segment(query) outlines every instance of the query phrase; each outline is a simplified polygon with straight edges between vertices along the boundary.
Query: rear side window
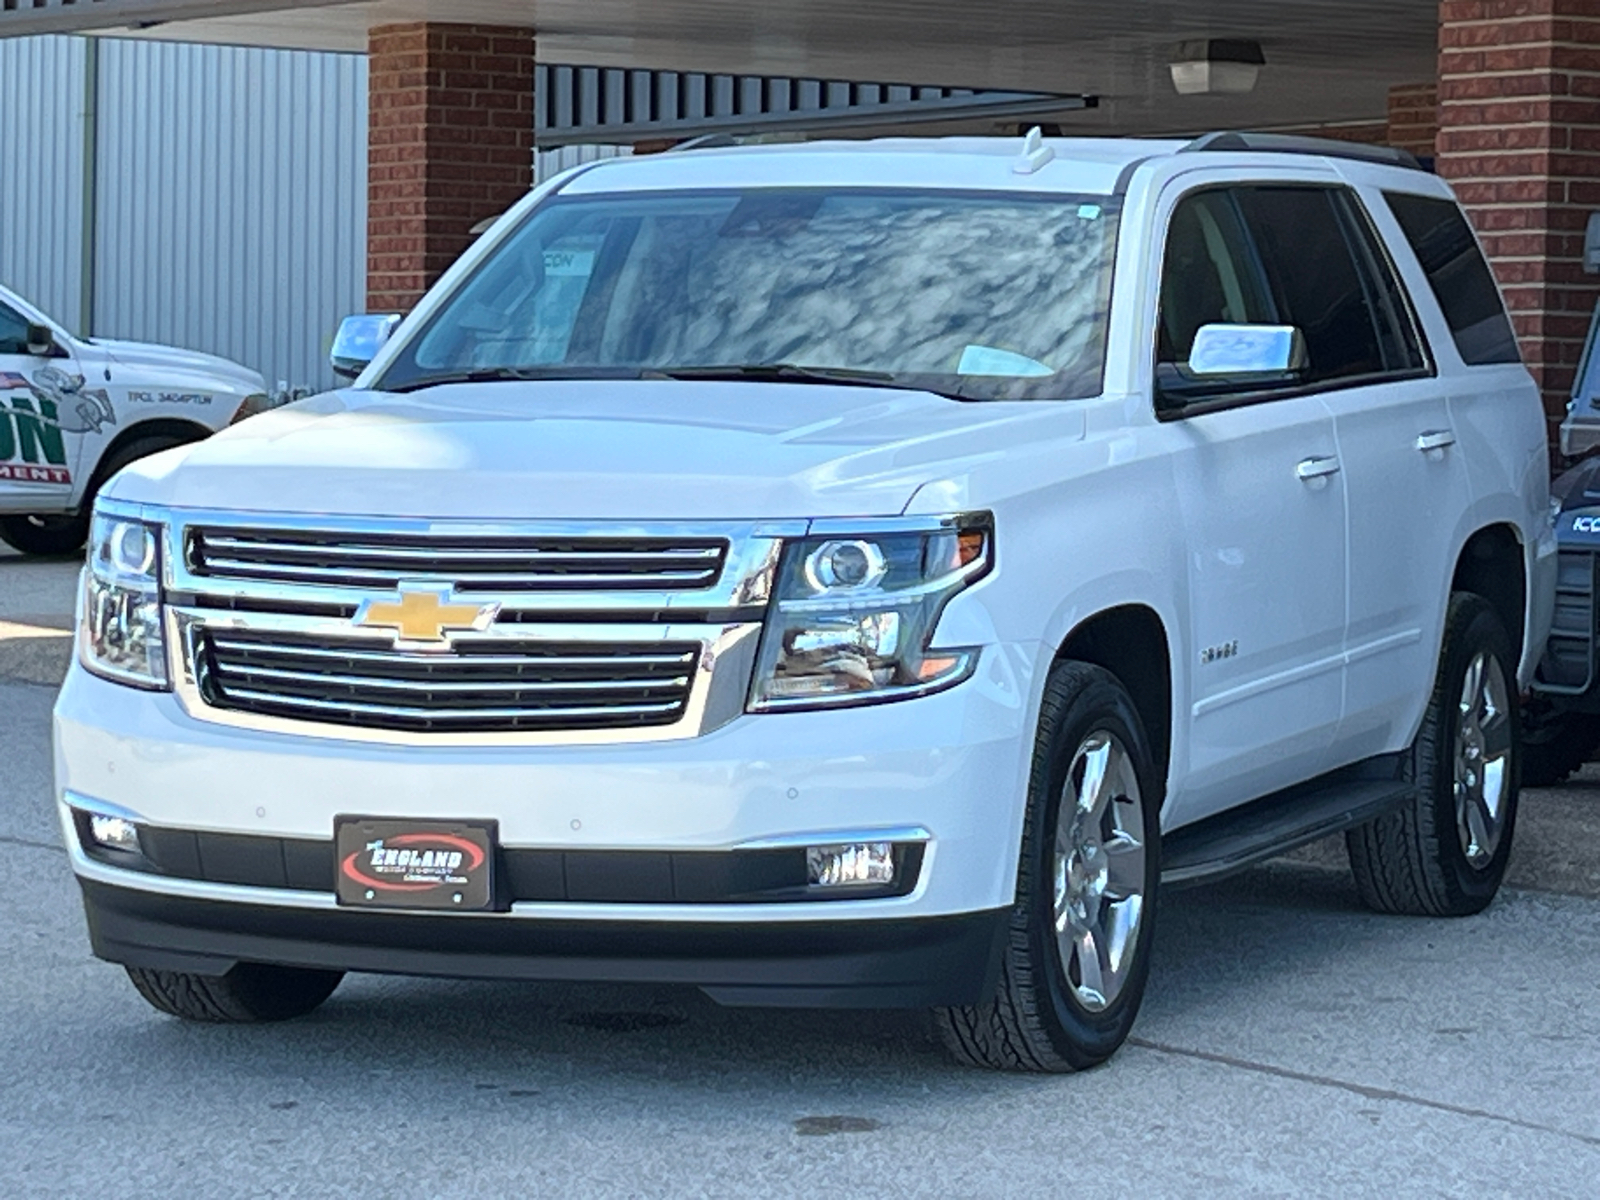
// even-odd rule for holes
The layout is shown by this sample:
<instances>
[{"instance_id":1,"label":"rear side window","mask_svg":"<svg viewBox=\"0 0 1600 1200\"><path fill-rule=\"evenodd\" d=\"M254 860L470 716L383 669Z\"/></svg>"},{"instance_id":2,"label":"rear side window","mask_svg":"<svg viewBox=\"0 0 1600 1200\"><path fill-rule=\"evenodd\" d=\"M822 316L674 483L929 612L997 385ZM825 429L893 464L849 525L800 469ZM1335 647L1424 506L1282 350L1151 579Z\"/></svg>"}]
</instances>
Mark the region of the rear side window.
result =
<instances>
[{"instance_id":1,"label":"rear side window","mask_svg":"<svg viewBox=\"0 0 1600 1200\"><path fill-rule=\"evenodd\" d=\"M1493 277L1462 212L1452 200L1402 193L1386 192L1385 199L1422 266L1445 317L1463 361L1470 365L1520 362L1517 342Z\"/></svg>"},{"instance_id":2,"label":"rear side window","mask_svg":"<svg viewBox=\"0 0 1600 1200\"><path fill-rule=\"evenodd\" d=\"M1282 320L1299 328L1305 340L1308 368L1303 381L1309 384L1411 373L1426 368L1400 285L1374 245L1362 217L1342 190L1324 187L1256 186L1238 190L1239 205L1254 240Z\"/></svg>"}]
</instances>

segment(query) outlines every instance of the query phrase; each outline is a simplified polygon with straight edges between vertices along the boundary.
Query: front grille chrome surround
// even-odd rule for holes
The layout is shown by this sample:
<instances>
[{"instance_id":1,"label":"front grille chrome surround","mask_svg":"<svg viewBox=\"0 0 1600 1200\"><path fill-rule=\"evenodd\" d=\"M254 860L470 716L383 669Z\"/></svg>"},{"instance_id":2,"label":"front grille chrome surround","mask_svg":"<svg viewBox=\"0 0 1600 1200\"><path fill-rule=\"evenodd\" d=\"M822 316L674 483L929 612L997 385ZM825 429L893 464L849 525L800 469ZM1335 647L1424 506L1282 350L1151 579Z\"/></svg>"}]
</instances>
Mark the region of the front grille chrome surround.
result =
<instances>
[{"instance_id":1,"label":"front grille chrome surround","mask_svg":"<svg viewBox=\"0 0 1600 1200\"><path fill-rule=\"evenodd\" d=\"M221 725L307 736L402 745L561 745L672 740L700 736L742 714L782 539L805 534L805 522L672 524L460 522L278 517L267 515L143 509L140 515L166 523L166 618L174 691L190 717ZM401 583L499 604L499 616L488 628L455 634L447 647L421 648L397 643L394 630L357 627L351 618L364 601L398 595ZM391 577L313 574L256 578L215 573L219 563L248 558L218 532L274 556L324 535L332 549L318 571L347 550L375 545L405 549ZM598 584L570 571L560 586L529 586L521 576L501 588L502 548L538 543L563 549L581 545L611 554L650 554L648 583L634 576L617 585L609 567ZM695 553L702 578L690 587L661 573L661 547ZM420 544L447 546L444 556L431 559L410 553ZM380 566L363 549L348 558L375 572ZM463 567L491 566L466 585ZM220 548L241 557L218 559Z\"/></svg>"},{"instance_id":2,"label":"front grille chrome surround","mask_svg":"<svg viewBox=\"0 0 1600 1200\"><path fill-rule=\"evenodd\" d=\"M551 536L505 534L367 533L350 530L264 530L256 528L193 526L184 538L184 564L197 578L381 588L417 578L419 571L450 584L457 593L599 590L660 590L703 589L716 585L728 548L724 538Z\"/></svg>"}]
</instances>

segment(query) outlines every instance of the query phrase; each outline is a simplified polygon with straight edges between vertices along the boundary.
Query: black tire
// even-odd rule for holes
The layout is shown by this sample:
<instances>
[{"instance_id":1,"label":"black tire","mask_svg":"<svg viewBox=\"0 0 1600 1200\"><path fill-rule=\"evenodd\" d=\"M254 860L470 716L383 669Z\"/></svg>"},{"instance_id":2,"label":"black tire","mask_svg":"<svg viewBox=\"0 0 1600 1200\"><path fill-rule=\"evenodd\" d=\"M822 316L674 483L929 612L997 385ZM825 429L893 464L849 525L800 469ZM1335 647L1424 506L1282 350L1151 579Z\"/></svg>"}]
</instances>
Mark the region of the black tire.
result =
<instances>
[{"instance_id":1,"label":"black tire","mask_svg":"<svg viewBox=\"0 0 1600 1200\"><path fill-rule=\"evenodd\" d=\"M1521 732L1515 666L1510 640L1499 617L1482 597L1458 592L1450 598L1440 663L1432 696L1407 760L1410 777L1415 783L1413 798L1401 809L1346 833L1350 863L1361 899L1372 909L1384 913L1439 916L1466 916L1482 911L1495 897L1505 872L1513 840L1517 808ZM1509 743L1509 761L1501 776L1503 782L1498 840L1491 855L1478 865L1470 861L1459 830L1456 799L1456 746L1462 718L1460 701L1468 667L1479 654L1496 658L1506 686L1505 736Z\"/></svg>"},{"instance_id":2,"label":"black tire","mask_svg":"<svg viewBox=\"0 0 1600 1200\"><path fill-rule=\"evenodd\" d=\"M1532 704L1524 707L1521 767L1521 784L1526 787L1549 787L1563 782L1594 756L1596 750L1600 748L1600 715L1574 712L1546 712L1536 717L1528 711Z\"/></svg>"},{"instance_id":3,"label":"black tire","mask_svg":"<svg viewBox=\"0 0 1600 1200\"><path fill-rule=\"evenodd\" d=\"M23 554L38 556L68 555L82 550L87 537L90 514L89 505L85 506L81 511L72 515L16 515L0 517L0 538Z\"/></svg>"},{"instance_id":4,"label":"black tire","mask_svg":"<svg viewBox=\"0 0 1600 1200\"><path fill-rule=\"evenodd\" d=\"M316 1009L334 992L344 975L339 972L239 962L223 976L206 976L189 973L126 967L127 974L140 995L158 1011L190 1021L210 1023L254 1023L287 1020L305 1015Z\"/></svg>"},{"instance_id":5,"label":"black tire","mask_svg":"<svg viewBox=\"0 0 1600 1200\"><path fill-rule=\"evenodd\" d=\"M1016 898L994 998L982 1004L936 1009L933 1020L943 1042L959 1062L978 1067L1036 1072L1061 1072L1086 1069L1107 1060L1127 1038L1138 1011L1148 975L1159 873L1159 819L1161 783L1142 722L1126 688L1109 672L1086 663L1058 663L1047 682L1036 740L1018 871ZM1053 895L1057 818L1073 757L1089 738L1104 730L1121 742L1137 779L1143 840L1142 907L1121 988L1106 1008L1093 1012L1078 1001L1055 936Z\"/></svg>"},{"instance_id":6,"label":"black tire","mask_svg":"<svg viewBox=\"0 0 1600 1200\"><path fill-rule=\"evenodd\" d=\"M77 512L70 515L17 515L0 517L0 538L22 553L41 556L74 554L82 550L87 539L93 502L102 485L123 467L139 459L183 443L181 439L169 436L154 435L132 440L109 455L99 464Z\"/></svg>"}]
</instances>

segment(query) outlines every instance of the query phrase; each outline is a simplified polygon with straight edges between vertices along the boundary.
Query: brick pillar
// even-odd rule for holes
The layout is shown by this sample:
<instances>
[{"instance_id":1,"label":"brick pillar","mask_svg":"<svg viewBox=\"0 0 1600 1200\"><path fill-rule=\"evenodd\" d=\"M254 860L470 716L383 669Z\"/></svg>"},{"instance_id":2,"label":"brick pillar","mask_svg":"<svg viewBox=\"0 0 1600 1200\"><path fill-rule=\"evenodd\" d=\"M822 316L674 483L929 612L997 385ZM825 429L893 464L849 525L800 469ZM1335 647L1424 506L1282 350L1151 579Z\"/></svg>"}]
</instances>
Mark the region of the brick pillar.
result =
<instances>
[{"instance_id":1,"label":"brick pillar","mask_svg":"<svg viewBox=\"0 0 1600 1200\"><path fill-rule=\"evenodd\" d=\"M1546 409L1554 423L1563 415L1600 281L1581 272L1582 231L1589 212L1600 207L1600 0L1441 0L1440 21L1438 171L1453 184L1477 226L1505 293L1526 361L1543 391Z\"/></svg>"},{"instance_id":2,"label":"brick pillar","mask_svg":"<svg viewBox=\"0 0 1600 1200\"><path fill-rule=\"evenodd\" d=\"M1438 87L1435 81L1402 85L1390 88L1388 99L1387 144L1405 150L1420 158L1435 157L1438 128Z\"/></svg>"},{"instance_id":3,"label":"brick pillar","mask_svg":"<svg viewBox=\"0 0 1600 1200\"><path fill-rule=\"evenodd\" d=\"M534 113L534 35L532 29L433 23L411 23L375 27L369 34L368 310L406 312L472 240L468 230L481 219L501 213L525 194L532 184Z\"/></svg>"}]
</instances>

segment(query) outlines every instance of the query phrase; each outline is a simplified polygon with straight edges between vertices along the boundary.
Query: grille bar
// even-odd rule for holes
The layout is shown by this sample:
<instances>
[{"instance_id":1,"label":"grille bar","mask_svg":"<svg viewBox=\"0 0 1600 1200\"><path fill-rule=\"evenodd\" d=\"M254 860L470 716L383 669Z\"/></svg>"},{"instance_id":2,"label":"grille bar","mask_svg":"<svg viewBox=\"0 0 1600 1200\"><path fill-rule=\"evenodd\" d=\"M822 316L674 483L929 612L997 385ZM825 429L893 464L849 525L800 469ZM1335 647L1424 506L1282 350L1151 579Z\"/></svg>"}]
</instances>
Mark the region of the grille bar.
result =
<instances>
[{"instance_id":1,"label":"grille bar","mask_svg":"<svg viewBox=\"0 0 1600 1200\"><path fill-rule=\"evenodd\" d=\"M403 666L426 665L414 652L391 651L277 643L270 645L270 653L275 657L347 660ZM609 667L618 663L617 654L540 655L534 660L526 654L490 654L472 653L462 657L474 667L522 667L533 663L545 667ZM679 653L651 654L630 654L626 660L629 666L689 666L695 658L692 650ZM235 640L212 634L212 644L223 650L246 652L266 650L261 642ZM468 648L458 646L458 654Z\"/></svg>"},{"instance_id":2,"label":"grille bar","mask_svg":"<svg viewBox=\"0 0 1600 1200\"><path fill-rule=\"evenodd\" d=\"M473 694L489 692L524 693L548 693L610 691L634 689L687 688L689 681L687 676L646 679L592 679L551 682L492 680L418 680L365 677L297 671L274 668L229 665L219 668L223 677L242 676L255 681L276 681L318 686L415 692L432 692Z\"/></svg>"},{"instance_id":3,"label":"grille bar","mask_svg":"<svg viewBox=\"0 0 1600 1200\"><path fill-rule=\"evenodd\" d=\"M435 562L442 557L452 561L474 562L479 561L502 562L510 559L576 561L652 561L660 559L694 560L703 563L718 559L722 551L713 547L629 551L623 550L578 550L562 551L546 549L486 548L479 546L445 546L429 547L381 544L373 542L343 544L311 544L281 541L251 540L218 535L206 535L203 540L209 563L216 563L215 553L223 551L267 554L300 555L335 559L362 556Z\"/></svg>"},{"instance_id":4,"label":"grille bar","mask_svg":"<svg viewBox=\"0 0 1600 1200\"><path fill-rule=\"evenodd\" d=\"M591 717L613 717L621 715L660 715L675 711L680 706L676 701L653 704L524 708L479 708L448 710L357 703L348 701L332 701L247 690L230 690L229 695L239 700L254 702L269 706L303 708L327 720L332 715L359 713L386 719L399 718L432 721L458 720L476 722L487 720L510 721L527 718L564 720Z\"/></svg>"}]
</instances>

